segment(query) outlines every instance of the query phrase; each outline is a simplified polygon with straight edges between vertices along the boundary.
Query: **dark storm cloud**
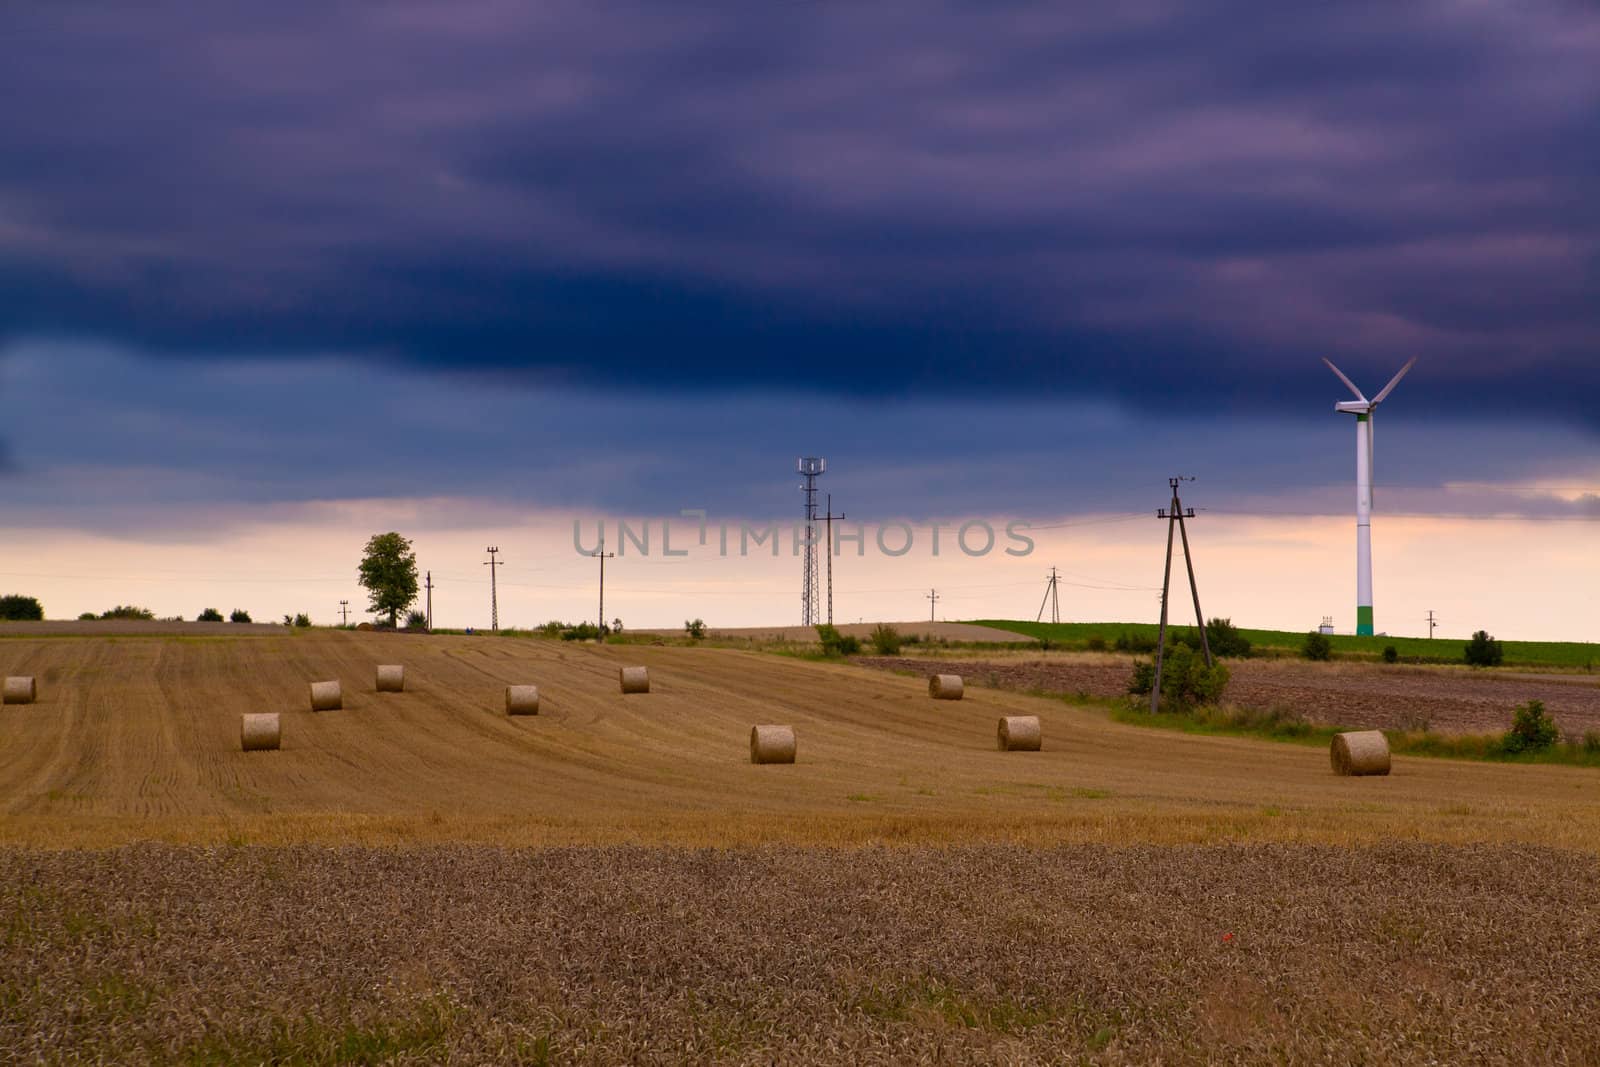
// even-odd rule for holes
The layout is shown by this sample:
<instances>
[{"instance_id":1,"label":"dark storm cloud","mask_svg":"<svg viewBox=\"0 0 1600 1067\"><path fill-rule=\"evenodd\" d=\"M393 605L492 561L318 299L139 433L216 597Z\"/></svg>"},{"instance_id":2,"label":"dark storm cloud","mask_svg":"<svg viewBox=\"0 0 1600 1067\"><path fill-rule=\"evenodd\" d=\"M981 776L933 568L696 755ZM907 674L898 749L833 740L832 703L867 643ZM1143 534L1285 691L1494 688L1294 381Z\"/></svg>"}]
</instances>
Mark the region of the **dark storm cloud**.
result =
<instances>
[{"instance_id":1,"label":"dark storm cloud","mask_svg":"<svg viewBox=\"0 0 1600 1067\"><path fill-rule=\"evenodd\" d=\"M1591 5L1160 5L752 4L686 8L579 4L279 4L248 15L216 5L39 5L6 10L0 108L0 338L67 334L208 357L338 351L439 369L510 371L529 380L655 386L797 386L855 395L1097 393L1164 410L1181 403L1268 409L1311 388L1340 394L1315 357L1328 353L1373 389L1409 354L1426 359L1418 405L1560 415L1595 424L1600 364L1600 15Z\"/></svg>"}]
</instances>

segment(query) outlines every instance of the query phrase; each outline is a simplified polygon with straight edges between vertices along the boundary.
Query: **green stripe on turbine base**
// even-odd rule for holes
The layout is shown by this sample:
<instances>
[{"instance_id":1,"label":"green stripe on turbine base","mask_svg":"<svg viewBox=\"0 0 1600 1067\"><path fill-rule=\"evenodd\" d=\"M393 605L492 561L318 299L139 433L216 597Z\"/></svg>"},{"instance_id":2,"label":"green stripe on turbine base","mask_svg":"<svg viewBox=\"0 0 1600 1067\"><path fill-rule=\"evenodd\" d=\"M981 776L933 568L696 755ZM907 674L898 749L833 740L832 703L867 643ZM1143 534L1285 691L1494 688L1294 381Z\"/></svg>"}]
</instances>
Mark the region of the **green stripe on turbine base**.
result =
<instances>
[{"instance_id":1,"label":"green stripe on turbine base","mask_svg":"<svg viewBox=\"0 0 1600 1067\"><path fill-rule=\"evenodd\" d=\"M1357 606L1357 626L1356 631L1357 635L1370 636L1374 634L1373 611L1372 606Z\"/></svg>"}]
</instances>

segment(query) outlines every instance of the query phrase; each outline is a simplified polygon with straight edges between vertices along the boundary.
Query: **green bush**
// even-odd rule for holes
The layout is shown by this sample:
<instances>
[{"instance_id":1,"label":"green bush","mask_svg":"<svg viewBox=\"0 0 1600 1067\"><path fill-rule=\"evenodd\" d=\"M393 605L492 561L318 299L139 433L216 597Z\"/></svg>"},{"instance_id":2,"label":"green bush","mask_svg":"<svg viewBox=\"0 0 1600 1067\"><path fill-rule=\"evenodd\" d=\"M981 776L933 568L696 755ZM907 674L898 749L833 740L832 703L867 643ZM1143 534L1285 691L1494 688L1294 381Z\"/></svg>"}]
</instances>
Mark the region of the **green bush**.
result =
<instances>
[{"instance_id":1,"label":"green bush","mask_svg":"<svg viewBox=\"0 0 1600 1067\"><path fill-rule=\"evenodd\" d=\"M1393 664L1398 662L1399 658L1397 647L1391 644L1384 647L1382 655L1383 661L1387 664Z\"/></svg>"},{"instance_id":2,"label":"green bush","mask_svg":"<svg viewBox=\"0 0 1600 1067\"><path fill-rule=\"evenodd\" d=\"M308 614L304 613L299 613L295 615L293 625L297 628L309 628L312 624Z\"/></svg>"},{"instance_id":3,"label":"green bush","mask_svg":"<svg viewBox=\"0 0 1600 1067\"><path fill-rule=\"evenodd\" d=\"M244 609L240 609L236 608L231 611L229 618L230 623L248 623L252 622L250 614Z\"/></svg>"},{"instance_id":4,"label":"green bush","mask_svg":"<svg viewBox=\"0 0 1600 1067\"><path fill-rule=\"evenodd\" d=\"M1301 650L1302 656L1308 660L1321 661L1327 661L1331 659L1332 645L1328 637L1319 631L1312 631L1307 634Z\"/></svg>"},{"instance_id":5,"label":"green bush","mask_svg":"<svg viewBox=\"0 0 1600 1067\"><path fill-rule=\"evenodd\" d=\"M1464 648L1465 663L1475 667L1489 667L1501 665L1503 659L1503 649L1501 643L1489 635L1486 631L1481 630L1474 633L1471 640Z\"/></svg>"},{"instance_id":6,"label":"green bush","mask_svg":"<svg viewBox=\"0 0 1600 1067\"><path fill-rule=\"evenodd\" d=\"M27 621L43 621L44 615L40 601L35 597L16 594L0 596L0 620Z\"/></svg>"},{"instance_id":7,"label":"green bush","mask_svg":"<svg viewBox=\"0 0 1600 1067\"><path fill-rule=\"evenodd\" d=\"M92 612L83 612L78 617L78 621L92 621L100 618Z\"/></svg>"},{"instance_id":8,"label":"green bush","mask_svg":"<svg viewBox=\"0 0 1600 1067\"><path fill-rule=\"evenodd\" d=\"M98 617L106 619L155 620L155 615L152 610L130 605L118 605L113 608L104 612Z\"/></svg>"},{"instance_id":9,"label":"green bush","mask_svg":"<svg viewBox=\"0 0 1600 1067\"><path fill-rule=\"evenodd\" d=\"M1513 754L1549 748L1559 740L1559 728L1546 712L1542 701L1533 699L1515 709L1512 727L1504 736L1503 745L1506 751Z\"/></svg>"},{"instance_id":10,"label":"green bush","mask_svg":"<svg viewBox=\"0 0 1600 1067\"><path fill-rule=\"evenodd\" d=\"M860 649L860 640L854 636L842 635L833 624L820 624L816 626L824 655L831 656L846 656L856 654Z\"/></svg>"},{"instance_id":11,"label":"green bush","mask_svg":"<svg viewBox=\"0 0 1600 1067\"><path fill-rule=\"evenodd\" d=\"M412 610L407 612L405 623L405 627L410 630L424 630L428 629L428 622L426 613L419 610Z\"/></svg>"},{"instance_id":12,"label":"green bush","mask_svg":"<svg viewBox=\"0 0 1600 1067\"><path fill-rule=\"evenodd\" d=\"M1207 668L1204 658L1186 645L1174 645L1163 657L1161 679L1161 710L1179 710L1201 705L1215 704L1219 701L1230 677L1229 669L1219 661ZM1152 661L1139 660L1135 662L1129 685L1129 694L1140 695L1151 693L1155 678L1155 667Z\"/></svg>"},{"instance_id":13,"label":"green bush","mask_svg":"<svg viewBox=\"0 0 1600 1067\"><path fill-rule=\"evenodd\" d=\"M892 656L900 654L902 643L901 635L895 628L886 624L881 623L876 625L870 637L870 642L875 654Z\"/></svg>"},{"instance_id":14,"label":"green bush","mask_svg":"<svg viewBox=\"0 0 1600 1067\"><path fill-rule=\"evenodd\" d=\"M1106 640L1102 636L1096 635L1088 638L1087 643L1087 649L1091 651L1102 652L1108 648Z\"/></svg>"},{"instance_id":15,"label":"green bush","mask_svg":"<svg viewBox=\"0 0 1600 1067\"><path fill-rule=\"evenodd\" d=\"M1139 633L1130 633L1126 631L1121 631L1114 641L1113 648L1117 651L1143 653L1154 652L1156 645L1155 638Z\"/></svg>"},{"instance_id":16,"label":"green bush","mask_svg":"<svg viewBox=\"0 0 1600 1067\"><path fill-rule=\"evenodd\" d=\"M224 618L218 609L207 607L196 617L196 621L205 622L224 622Z\"/></svg>"},{"instance_id":17,"label":"green bush","mask_svg":"<svg viewBox=\"0 0 1600 1067\"><path fill-rule=\"evenodd\" d=\"M1582 746L1585 752L1591 755L1600 755L1600 732L1589 730L1584 733L1582 740Z\"/></svg>"},{"instance_id":18,"label":"green bush","mask_svg":"<svg viewBox=\"0 0 1600 1067\"><path fill-rule=\"evenodd\" d=\"M536 628L535 632L545 637L553 638L560 637L569 625L559 620L550 620Z\"/></svg>"},{"instance_id":19,"label":"green bush","mask_svg":"<svg viewBox=\"0 0 1600 1067\"><path fill-rule=\"evenodd\" d=\"M698 617L694 619L685 621L685 631L690 638L696 640L703 639L706 635L706 625L702 619Z\"/></svg>"},{"instance_id":20,"label":"green bush","mask_svg":"<svg viewBox=\"0 0 1600 1067\"><path fill-rule=\"evenodd\" d=\"M1242 658L1250 656L1252 649L1251 642L1241 634L1231 622L1231 618L1214 618L1205 623L1206 637L1212 656Z\"/></svg>"},{"instance_id":21,"label":"green bush","mask_svg":"<svg viewBox=\"0 0 1600 1067\"><path fill-rule=\"evenodd\" d=\"M594 624L584 622L573 626L568 627L562 630L560 635L562 639L567 641L590 640L597 640L602 636L599 627Z\"/></svg>"}]
</instances>

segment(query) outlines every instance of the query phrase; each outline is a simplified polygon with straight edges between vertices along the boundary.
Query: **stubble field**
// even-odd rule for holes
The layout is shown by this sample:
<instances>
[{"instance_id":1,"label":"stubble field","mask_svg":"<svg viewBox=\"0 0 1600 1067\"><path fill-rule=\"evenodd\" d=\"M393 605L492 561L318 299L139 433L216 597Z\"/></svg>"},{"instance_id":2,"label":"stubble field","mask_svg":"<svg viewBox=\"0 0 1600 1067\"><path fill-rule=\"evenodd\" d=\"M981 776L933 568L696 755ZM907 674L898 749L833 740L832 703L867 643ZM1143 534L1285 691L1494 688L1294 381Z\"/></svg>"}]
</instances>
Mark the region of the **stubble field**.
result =
<instances>
[{"instance_id":1,"label":"stubble field","mask_svg":"<svg viewBox=\"0 0 1600 1067\"><path fill-rule=\"evenodd\" d=\"M544 641L323 632L262 638L12 639L0 643L0 674L37 674L42 702L0 712L0 1058L16 1061L233 1062L1273 1062L1593 1061L1599 1054L1587 1016L1600 988L1600 774L1580 769L1400 758L1388 779L1336 779L1319 749L1122 726L1098 710L975 685L961 702L931 702L919 677L733 650L587 646ZM796 726L800 760L790 767L748 764L748 727L772 721ZM995 718L1020 712L1044 719L1044 752L996 752ZM239 714L281 711L283 750L241 753ZM506 683L539 684L543 714L508 720L501 701ZM304 685L331 676L344 681L345 710L310 713ZM615 670L623 662L650 666L652 693L623 698ZM406 664L406 693L373 693L373 668L384 661Z\"/></svg>"}]
</instances>

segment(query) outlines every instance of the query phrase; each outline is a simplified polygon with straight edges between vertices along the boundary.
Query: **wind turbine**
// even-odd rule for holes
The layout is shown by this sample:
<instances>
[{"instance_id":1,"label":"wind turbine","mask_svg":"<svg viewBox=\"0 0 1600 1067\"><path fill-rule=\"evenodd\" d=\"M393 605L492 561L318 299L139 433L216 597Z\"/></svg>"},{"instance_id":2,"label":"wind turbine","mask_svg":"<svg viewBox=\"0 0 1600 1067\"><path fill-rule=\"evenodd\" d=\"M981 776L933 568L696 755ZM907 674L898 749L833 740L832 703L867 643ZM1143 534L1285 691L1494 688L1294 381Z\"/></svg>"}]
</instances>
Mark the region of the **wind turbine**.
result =
<instances>
[{"instance_id":1,"label":"wind turbine","mask_svg":"<svg viewBox=\"0 0 1600 1067\"><path fill-rule=\"evenodd\" d=\"M1416 362L1415 357L1408 361L1375 397L1369 401L1348 377L1324 356L1324 361L1338 378L1355 394L1358 400L1337 402L1334 411L1355 414L1357 421L1356 457L1357 491L1357 635L1370 635L1374 634L1370 525L1372 501L1373 441L1373 417L1376 408L1390 393Z\"/></svg>"}]
</instances>

